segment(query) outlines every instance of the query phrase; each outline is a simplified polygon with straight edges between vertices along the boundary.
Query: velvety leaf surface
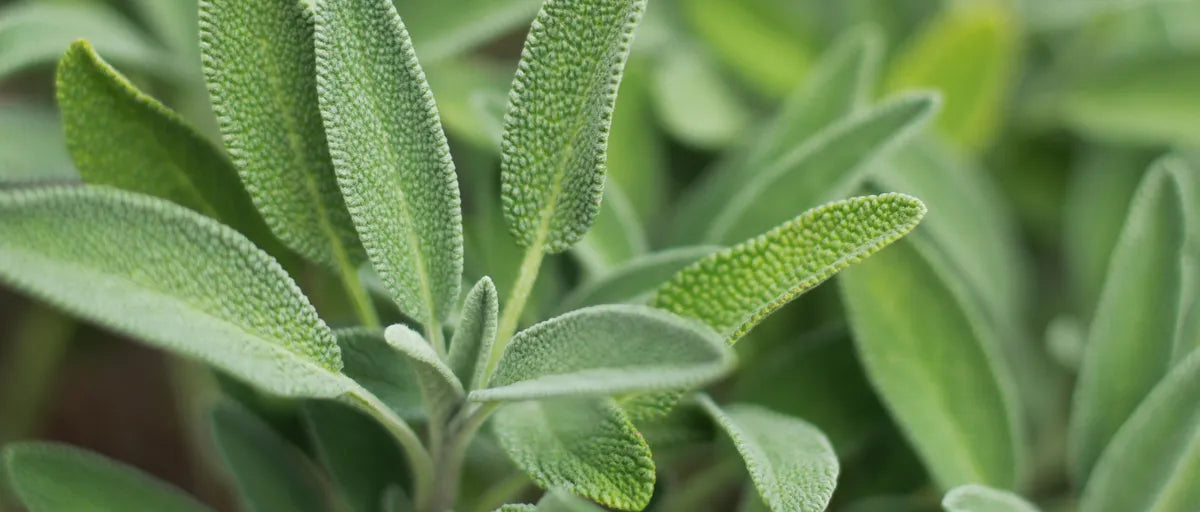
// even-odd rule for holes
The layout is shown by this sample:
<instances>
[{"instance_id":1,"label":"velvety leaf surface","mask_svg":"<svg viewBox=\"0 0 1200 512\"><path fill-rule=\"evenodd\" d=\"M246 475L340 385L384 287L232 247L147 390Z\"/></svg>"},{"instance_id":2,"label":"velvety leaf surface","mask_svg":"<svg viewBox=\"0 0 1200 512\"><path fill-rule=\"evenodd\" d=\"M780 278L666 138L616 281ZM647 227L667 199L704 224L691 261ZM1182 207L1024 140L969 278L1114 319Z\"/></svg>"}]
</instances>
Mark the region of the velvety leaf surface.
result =
<instances>
[{"instance_id":1,"label":"velvety leaf surface","mask_svg":"<svg viewBox=\"0 0 1200 512\"><path fill-rule=\"evenodd\" d=\"M716 333L695 322L649 307L625 305L607 305L581 309L537 324L517 334L507 347L485 389L474 391L469 395L472 401L505 401L581 395L611 395L639 391L652 391L694 387L717 379L732 369L733 356Z\"/></svg>"},{"instance_id":2,"label":"velvety leaf surface","mask_svg":"<svg viewBox=\"0 0 1200 512\"><path fill-rule=\"evenodd\" d=\"M308 401L303 406L303 419L318 458L353 512L377 512L387 489L407 480L404 456L390 436L377 422L360 412L346 405L330 401Z\"/></svg>"},{"instance_id":3,"label":"velvety leaf surface","mask_svg":"<svg viewBox=\"0 0 1200 512\"><path fill-rule=\"evenodd\" d=\"M374 331L363 328L350 328L335 331L337 342L341 352L344 364L343 373L376 396L401 418L410 419L423 418L426 413L422 403L417 376L404 356L390 347L380 331Z\"/></svg>"},{"instance_id":4,"label":"velvety leaf surface","mask_svg":"<svg viewBox=\"0 0 1200 512\"><path fill-rule=\"evenodd\" d=\"M825 510L836 486L839 466L833 447L823 433L808 423L755 405L737 404L722 408L706 396L701 396L700 403L717 424L727 433L744 460L757 490L773 512L819 512Z\"/></svg>"},{"instance_id":5,"label":"velvety leaf surface","mask_svg":"<svg viewBox=\"0 0 1200 512\"><path fill-rule=\"evenodd\" d=\"M521 245L552 253L561 252L577 242L593 223L599 211L605 176L605 152L617 89L636 26L645 8L646 0L549 0L543 5L528 36L517 71L504 124L504 134L501 147L502 191L505 219Z\"/></svg>"},{"instance_id":6,"label":"velvety leaf surface","mask_svg":"<svg viewBox=\"0 0 1200 512\"><path fill-rule=\"evenodd\" d=\"M316 4L316 61L318 94L338 181L358 232L372 264L403 311L428 326L443 323L459 297L463 260L461 214L457 180L434 100L417 59L405 27L390 0L318 0Z\"/></svg>"},{"instance_id":7,"label":"velvety leaf surface","mask_svg":"<svg viewBox=\"0 0 1200 512\"><path fill-rule=\"evenodd\" d=\"M97 512L150 512L166 510L185 512L202 512L211 510L178 489L135 468L80 449L53 443L27 442L7 446L3 452L6 473L13 489L29 512L58 512L76 510L85 510Z\"/></svg>"},{"instance_id":8,"label":"velvety leaf surface","mask_svg":"<svg viewBox=\"0 0 1200 512\"><path fill-rule=\"evenodd\" d=\"M493 426L499 444L514 462L541 487L559 488L619 510L641 510L649 502L655 482L654 463L648 446L627 418L609 399L597 398L518 402L505 405L494 414Z\"/></svg>"},{"instance_id":9,"label":"velvety leaf surface","mask_svg":"<svg viewBox=\"0 0 1200 512\"><path fill-rule=\"evenodd\" d=\"M654 290L680 271L699 260L719 250L718 246L695 246L669 249L655 253L647 254L629 261L613 269L600 277L582 285L561 301L559 312L566 312L592 305L638 302L644 302L653 294Z\"/></svg>"},{"instance_id":10,"label":"velvety leaf surface","mask_svg":"<svg viewBox=\"0 0 1200 512\"><path fill-rule=\"evenodd\" d=\"M498 321L498 294L490 278L484 277L471 289L465 299L458 325L451 340L447 364L470 391L483 387L483 375L488 355L495 340Z\"/></svg>"},{"instance_id":11,"label":"velvety leaf surface","mask_svg":"<svg viewBox=\"0 0 1200 512\"><path fill-rule=\"evenodd\" d=\"M975 484L968 484L951 489L944 497L942 501L942 507L948 512L1037 512L1037 508L1018 495L1009 492Z\"/></svg>"},{"instance_id":12,"label":"velvety leaf surface","mask_svg":"<svg viewBox=\"0 0 1200 512\"><path fill-rule=\"evenodd\" d=\"M403 354L408 360L417 378L425 407L438 418L444 418L461 404L464 397L464 391L462 385L452 371L440 358L429 343L418 333L404 325L398 324L387 328L384 334L389 346Z\"/></svg>"},{"instance_id":13,"label":"velvety leaf surface","mask_svg":"<svg viewBox=\"0 0 1200 512\"><path fill-rule=\"evenodd\" d=\"M338 373L343 365L333 335L293 281L278 264L241 235L205 217L162 200L106 188L55 188L0 193L0 276L6 282L84 318L178 354L198 358L270 392L288 396L332 397L344 393L352 383Z\"/></svg>"}]
</instances>

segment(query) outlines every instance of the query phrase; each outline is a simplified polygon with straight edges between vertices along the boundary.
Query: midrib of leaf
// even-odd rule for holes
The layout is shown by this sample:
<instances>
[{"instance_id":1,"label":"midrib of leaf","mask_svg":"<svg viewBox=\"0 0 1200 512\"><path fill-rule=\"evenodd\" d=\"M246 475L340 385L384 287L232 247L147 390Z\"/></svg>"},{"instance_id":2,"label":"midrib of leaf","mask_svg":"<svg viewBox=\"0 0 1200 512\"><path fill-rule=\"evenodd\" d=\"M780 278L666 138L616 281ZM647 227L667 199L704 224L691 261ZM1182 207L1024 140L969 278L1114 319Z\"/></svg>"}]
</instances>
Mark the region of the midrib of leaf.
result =
<instances>
[{"instance_id":1,"label":"midrib of leaf","mask_svg":"<svg viewBox=\"0 0 1200 512\"><path fill-rule=\"evenodd\" d=\"M1184 475L1181 470L1187 462L1200 458L1200 421L1195 421L1190 436L1191 441L1188 448L1178 457L1174 460L1167 480L1164 484L1156 493L1148 512L1170 512L1178 510L1176 500L1178 495L1175 490L1185 488L1185 485L1171 485Z\"/></svg>"}]
</instances>

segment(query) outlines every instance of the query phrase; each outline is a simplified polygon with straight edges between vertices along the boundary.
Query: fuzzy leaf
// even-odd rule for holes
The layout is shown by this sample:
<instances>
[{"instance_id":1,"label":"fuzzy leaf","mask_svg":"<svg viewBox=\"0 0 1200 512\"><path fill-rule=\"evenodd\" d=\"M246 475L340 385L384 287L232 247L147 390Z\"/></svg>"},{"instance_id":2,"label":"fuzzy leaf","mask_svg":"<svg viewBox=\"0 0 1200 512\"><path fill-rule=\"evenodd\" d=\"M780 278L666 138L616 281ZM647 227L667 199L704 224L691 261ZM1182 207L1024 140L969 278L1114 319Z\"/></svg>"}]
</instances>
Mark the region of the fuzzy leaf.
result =
<instances>
[{"instance_id":1,"label":"fuzzy leaf","mask_svg":"<svg viewBox=\"0 0 1200 512\"><path fill-rule=\"evenodd\" d=\"M754 405L736 404L723 409L706 396L701 395L700 403L717 424L729 435L745 462L755 486L765 502L773 512L819 512L825 510L834 491L839 471L838 460L828 439L818 429L803 421Z\"/></svg>"},{"instance_id":2,"label":"fuzzy leaf","mask_svg":"<svg viewBox=\"0 0 1200 512\"><path fill-rule=\"evenodd\" d=\"M1099 459L1083 492L1079 510L1083 512L1112 512L1134 510L1161 512L1186 512L1200 509L1200 423L1200 350L1195 350L1172 370L1148 395L1116 433Z\"/></svg>"},{"instance_id":3,"label":"fuzzy leaf","mask_svg":"<svg viewBox=\"0 0 1200 512\"><path fill-rule=\"evenodd\" d=\"M605 151L617 90L635 28L645 8L646 0L548 0L536 17L522 53L505 118L502 145L502 195L505 217L520 245L549 253L559 253L579 241L595 220L599 211L605 176Z\"/></svg>"},{"instance_id":4,"label":"fuzzy leaf","mask_svg":"<svg viewBox=\"0 0 1200 512\"><path fill-rule=\"evenodd\" d=\"M7 446L3 452L4 468L13 489L29 512L57 512L79 510L98 512L151 512L168 510L183 512L203 512L209 509L180 490L135 468L86 451L60 444L39 442L25 442Z\"/></svg>"},{"instance_id":5,"label":"fuzzy leaf","mask_svg":"<svg viewBox=\"0 0 1200 512\"><path fill-rule=\"evenodd\" d=\"M699 319L720 333L732 344L769 314L848 266L859 261L893 242L915 227L925 213L925 206L917 199L902 194L886 194L851 199L832 203L813 209L758 237L707 257L681 271L657 291L653 300L653 305L684 316Z\"/></svg>"},{"instance_id":6,"label":"fuzzy leaf","mask_svg":"<svg viewBox=\"0 0 1200 512\"><path fill-rule=\"evenodd\" d=\"M946 512L1037 512L1037 508L1019 496L1010 492L975 484L969 484L954 488L946 493L941 503Z\"/></svg>"},{"instance_id":7,"label":"fuzzy leaf","mask_svg":"<svg viewBox=\"0 0 1200 512\"><path fill-rule=\"evenodd\" d=\"M631 392L666 390L695 387L715 380L733 369L733 356L716 333L698 324L649 307L624 305L607 305L578 310L535 325L517 334L507 347L486 389L473 391L470 396L471 401L509 401L568 396L613 395Z\"/></svg>"},{"instance_id":8,"label":"fuzzy leaf","mask_svg":"<svg viewBox=\"0 0 1200 512\"><path fill-rule=\"evenodd\" d=\"M602 276L581 286L561 301L559 312L565 312L593 305L635 302L645 302L658 286L666 282L677 273L688 266L720 249L716 246L697 246L670 249L655 253L644 255L615 268Z\"/></svg>"},{"instance_id":9,"label":"fuzzy leaf","mask_svg":"<svg viewBox=\"0 0 1200 512\"><path fill-rule=\"evenodd\" d=\"M0 106L0 184L49 182L77 182L79 177L66 149L58 114L49 108L15 103Z\"/></svg>"},{"instance_id":10,"label":"fuzzy leaf","mask_svg":"<svg viewBox=\"0 0 1200 512\"><path fill-rule=\"evenodd\" d=\"M560 488L618 510L640 510L646 506L653 492L655 478L654 463L648 446L626 416L607 398L576 398L545 401L532 401L507 404L497 411L493 420L493 426L498 442L509 456L536 484L545 488Z\"/></svg>"},{"instance_id":11,"label":"fuzzy leaf","mask_svg":"<svg viewBox=\"0 0 1200 512\"><path fill-rule=\"evenodd\" d=\"M204 74L224 142L254 202L278 237L302 256L332 268L357 266L363 259L362 251L336 181L318 107L314 60L312 15L302 1L258 0L200 0L199 24Z\"/></svg>"},{"instance_id":12,"label":"fuzzy leaf","mask_svg":"<svg viewBox=\"0 0 1200 512\"><path fill-rule=\"evenodd\" d=\"M484 277L472 288L465 299L458 325L451 340L448 358L448 364L461 381L465 382L470 390L481 388L486 361L495 340L498 323L498 294L490 278Z\"/></svg>"},{"instance_id":13,"label":"fuzzy leaf","mask_svg":"<svg viewBox=\"0 0 1200 512\"><path fill-rule=\"evenodd\" d=\"M417 376L407 360L399 353L390 347L381 332L361 328L340 329L335 333L344 363L343 373L376 396L399 416L405 419L417 419L425 416Z\"/></svg>"},{"instance_id":14,"label":"fuzzy leaf","mask_svg":"<svg viewBox=\"0 0 1200 512\"><path fill-rule=\"evenodd\" d=\"M417 59L407 32L390 0L317 0L316 42L318 95L340 188L371 262L403 311L429 327L443 323L459 298L463 261L461 214L457 180L434 100Z\"/></svg>"},{"instance_id":15,"label":"fuzzy leaf","mask_svg":"<svg viewBox=\"0 0 1200 512\"><path fill-rule=\"evenodd\" d=\"M353 384L338 372L343 365L333 335L283 268L238 233L192 211L158 199L99 187L95 188L57 188L0 193L0 279L82 317L175 353L198 358L272 393L288 396L334 397L346 392Z\"/></svg>"},{"instance_id":16,"label":"fuzzy leaf","mask_svg":"<svg viewBox=\"0 0 1200 512\"><path fill-rule=\"evenodd\" d=\"M406 481L405 460L397 445L383 427L371 418L347 405L329 401L308 401L303 406L303 419L317 455L322 464L354 512L378 512L381 499L388 488Z\"/></svg>"},{"instance_id":17,"label":"fuzzy leaf","mask_svg":"<svg viewBox=\"0 0 1200 512\"><path fill-rule=\"evenodd\" d=\"M943 262L933 259L931 251L910 237L843 273L840 282L847 312L861 360L874 387L942 490L968 483L981 483L999 488L1011 488L1018 482L1023 453L1020 411L1015 402L1014 384L1001 358L994 334L986 330L980 313L958 281L945 278Z\"/></svg>"},{"instance_id":18,"label":"fuzzy leaf","mask_svg":"<svg viewBox=\"0 0 1200 512\"><path fill-rule=\"evenodd\" d=\"M404 325L398 324L387 328L384 334L389 346L405 355L417 377L425 407L435 418L445 418L461 404L465 395L462 385L453 372L439 357L430 344L418 333Z\"/></svg>"}]
</instances>

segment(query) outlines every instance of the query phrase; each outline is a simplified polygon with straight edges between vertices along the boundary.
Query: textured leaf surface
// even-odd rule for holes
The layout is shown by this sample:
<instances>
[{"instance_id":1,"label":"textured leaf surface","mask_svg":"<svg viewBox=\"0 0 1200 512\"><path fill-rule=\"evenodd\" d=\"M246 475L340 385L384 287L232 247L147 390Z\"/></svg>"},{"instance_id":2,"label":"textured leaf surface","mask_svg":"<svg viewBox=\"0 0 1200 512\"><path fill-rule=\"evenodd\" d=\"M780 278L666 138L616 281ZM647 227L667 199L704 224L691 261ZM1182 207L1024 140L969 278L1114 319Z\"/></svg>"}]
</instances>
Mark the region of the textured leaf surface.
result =
<instances>
[{"instance_id":1,"label":"textured leaf surface","mask_svg":"<svg viewBox=\"0 0 1200 512\"><path fill-rule=\"evenodd\" d=\"M625 415L609 399L597 398L518 402L505 405L494 415L493 426L499 444L516 464L540 486L547 488L560 488L610 507L622 510L641 510L649 502L655 482L654 465L649 448Z\"/></svg>"},{"instance_id":2,"label":"textured leaf surface","mask_svg":"<svg viewBox=\"0 0 1200 512\"><path fill-rule=\"evenodd\" d=\"M410 363L419 383L425 407L437 418L446 418L448 414L460 405L465 395L462 385L449 367L442 361L429 343L419 334L406 326L398 324L386 328L385 337L389 346L405 355Z\"/></svg>"},{"instance_id":3,"label":"textured leaf surface","mask_svg":"<svg viewBox=\"0 0 1200 512\"><path fill-rule=\"evenodd\" d=\"M401 418L410 419L421 418L426 414L423 406L417 377L406 358L388 345L382 332L359 328L337 330L335 333L344 364L343 373L380 399Z\"/></svg>"},{"instance_id":4,"label":"textured leaf surface","mask_svg":"<svg viewBox=\"0 0 1200 512\"><path fill-rule=\"evenodd\" d=\"M1200 508L1200 449L1200 376L1200 349L1176 366L1154 389L1121 427L1100 457L1084 490L1079 510L1083 512L1114 512L1128 510L1142 510L1150 512L1187 512Z\"/></svg>"},{"instance_id":5,"label":"textured leaf surface","mask_svg":"<svg viewBox=\"0 0 1200 512\"><path fill-rule=\"evenodd\" d=\"M0 277L9 283L80 316L165 349L202 360L273 393L290 396L330 397L342 394L352 384L337 372L343 367L333 335L284 269L239 234L205 217L165 201L105 188L55 188L0 193Z\"/></svg>"},{"instance_id":6,"label":"textured leaf surface","mask_svg":"<svg viewBox=\"0 0 1200 512\"><path fill-rule=\"evenodd\" d=\"M607 305L578 310L535 325L517 334L506 348L486 389L474 391L470 396L472 401L514 400L583 395L612 395L637 391L652 391L694 387L717 379L732 369L733 356L716 333L698 324L671 314L643 306Z\"/></svg>"},{"instance_id":7,"label":"textured leaf surface","mask_svg":"<svg viewBox=\"0 0 1200 512\"><path fill-rule=\"evenodd\" d=\"M200 35L205 78L224 142L254 202L278 237L303 256L330 267L353 267L363 260L362 251L336 181L318 105L311 15L301 1L257 0L201 0L200 5Z\"/></svg>"},{"instance_id":8,"label":"textured leaf surface","mask_svg":"<svg viewBox=\"0 0 1200 512\"><path fill-rule=\"evenodd\" d=\"M329 401L309 401L303 405L303 418L318 457L353 512L377 512L382 498L389 487L407 481L404 456L386 431L373 419L346 405Z\"/></svg>"},{"instance_id":9,"label":"textured leaf surface","mask_svg":"<svg viewBox=\"0 0 1200 512\"><path fill-rule=\"evenodd\" d=\"M755 486L765 502L773 512L823 511L828 505L836 484L839 468L838 460L828 439L818 429L803 421L755 405L737 404L723 408L704 395L700 400L703 407L719 426L729 435L745 462Z\"/></svg>"},{"instance_id":10,"label":"textured leaf surface","mask_svg":"<svg viewBox=\"0 0 1200 512\"><path fill-rule=\"evenodd\" d=\"M442 323L458 301L463 261L461 214L457 180L434 100L413 49L408 33L390 0L318 0L317 4L316 41L318 94L338 181L358 232L372 264L403 311L427 325Z\"/></svg>"},{"instance_id":11,"label":"textured leaf surface","mask_svg":"<svg viewBox=\"0 0 1200 512\"><path fill-rule=\"evenodd\" d=\"M490 278L483 277L470 291L465 299L458 326L451 340L448 358L448 364L455 374L471 390L482 387L483 375L488 355L495 340L498 323L498 294Z\"/></svg>"},{"instance_id":12,"label":"textured leaf surface","mask_svg":"<svg viewBox=\"0 0 1200 512\"><path fill-rule=\"evenodd\" d=\"M670 249L650 254L631 260L596 279L581 286L561 301L559 311L564 312L595 305L646 301L653 293L655 289L667 281L677 273L688 266L720 249L716 246L696 246Z\"/></svg>"},{"instance_id":13,"label":"textured leaf surface","mask_svg":"<svg viewBox=\"0 0 1200 512\"><path fill-rule=\"evenodd\" d=\"M943 277L941 262L929 259L931 252L910 238L894 245L844 273L840 281L848 316L862 362L875 388L939 486L944 489L975 482L1001 488L1010 488L1018 483L1022 446L1019 413L1014 401L1011 378L1001 360L993 333L985 331L976 305L968 301L958 282Z\"/></svg>"},{"instance_id":14,"label":"textured leaf surface","mask_svg":"<svg viewBox=\"0 0 1200 512\"><path fill-rule=\"evenodd\" d=\"M605 177L605 151L617 90L635 28L645 8L646 0L550 0L545 3L534 22L520 60L505 118L502 145L502 194L506 221L521 245L552 253L561 252L577 242L593 223L599 210Z\"/></svg>"},{"instance_id":15,"label":"textured leaf surface","mask_svg":"<svg viewBox=\"0 0 1200 512\"><path fill-rule=\"evenodd\" d=\"M681 271L657 291L653 301L653 305L684 316L699 319L722 334L732 343L772 312L846 267L861 260L899 238L916 226L926 211L924 206L918 199L899 194L886 194L844 200L813 209L758 237L707 257Z\"/></svg>"},{"instance_id":16,"label":"textured leaf surface","mask_svg":"<svg viewBox=\"0 0 1200 512\"><path fill-rule=\"evenodd\" d=\"M56 512L78 510L101 512L148 512L166 510L185 512L203 512L209 509L174 487L130 466L72 447L51 443L31 442L10 445L3 452L7 475L13 489L29 512Z\"/></svg>"},{"instance_id":17,"label":"textured leaf surface","mask_svg":"<svg viewBox=\"0 0 1200 512\"><path fill-rule=\"evenodd\" d=\"M66 150L58 114L50 108L19 104L0 105L0 184L37 182L42 181L77 181L79 176Z\"/></svg>"},{"instance_id":18,"label":"textured leaf surface","mask_svg":"<svg viewBox=\"0 0 1200 512\"><path fill-rule=\"evenodd\" d=\"M942 507L948 512L1037 512L1037 508L1019 496L1009 492L975 484L969 484L954 488L945 495L942 501Z\"/></svg>"}]
</instances>

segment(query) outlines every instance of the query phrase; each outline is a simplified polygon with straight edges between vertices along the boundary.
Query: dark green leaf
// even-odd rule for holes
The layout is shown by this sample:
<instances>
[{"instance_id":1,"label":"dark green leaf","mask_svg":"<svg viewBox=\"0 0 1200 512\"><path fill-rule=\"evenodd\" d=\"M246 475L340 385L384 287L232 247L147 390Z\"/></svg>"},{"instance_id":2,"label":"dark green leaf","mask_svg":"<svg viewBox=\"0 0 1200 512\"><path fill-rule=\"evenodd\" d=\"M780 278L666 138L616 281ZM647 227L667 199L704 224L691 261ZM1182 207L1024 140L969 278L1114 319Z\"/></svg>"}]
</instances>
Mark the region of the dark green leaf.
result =
<instances>
[{"instance_id":1,"label":"dark green leaf","mask_svg":"<svg viewBox=\"0 0 1200 512\"><path fill-rule=\"evenodd\" d=\"M343 373L376 396L400 417L406 419L417 419L425 416L416 375L406 359L387 344L382 332L358 328L337 330L335 333L344 363Z\"/></svg>"},{"instance_id":2,"label":"dark green leaf","mask_svg":"<svg viewBox=\"0 0 1200 512\"><path fill-rule=\"evenodd\" d=\"M356 512L378 512L386 490L391 486L407 481L404 456L387 432L371 418L346 405L327 401L311 401L304 404L303 417L318 457L352 510Z\"/></svg>"}]
</instances>

